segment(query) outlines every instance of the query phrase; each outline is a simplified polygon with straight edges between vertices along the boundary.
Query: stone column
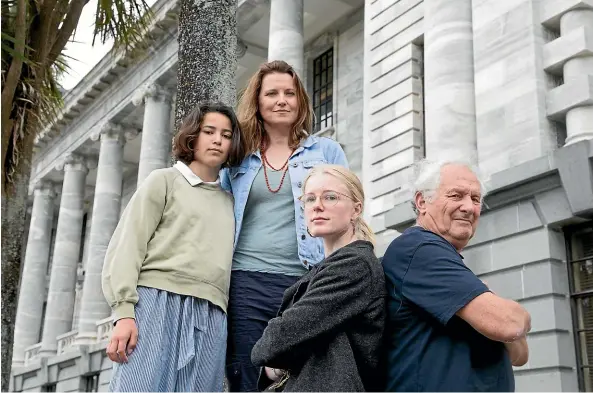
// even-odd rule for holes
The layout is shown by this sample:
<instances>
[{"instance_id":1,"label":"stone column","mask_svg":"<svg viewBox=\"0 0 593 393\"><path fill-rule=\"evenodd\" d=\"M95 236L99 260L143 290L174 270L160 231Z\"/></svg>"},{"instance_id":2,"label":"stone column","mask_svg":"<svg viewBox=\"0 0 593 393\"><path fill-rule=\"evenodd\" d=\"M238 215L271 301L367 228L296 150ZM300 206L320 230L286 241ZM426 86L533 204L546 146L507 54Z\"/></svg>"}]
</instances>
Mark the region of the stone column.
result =
<instances>
[{"instance_id":1,"label":"stone column","mask_svg":"<svg viewBox=\"0 0 593 393\"><path fill-rule=\"evenodd\" d=\"M54 212L54 201L55 195L53 182L42 181L35 186L33 204L22 277L21 282L19 299L15 325L13 357L13 365L20 366L24 364L25 349L38 343L42 320L42 312L45 299L45 289Z\"/></svg>"},{"instance_id":2,"label":"stone column","mask_svg":"<svg viewBox=\"0 0 593 393\"><path fill-rule=\"evenodd\" d=\"M425 91L425 127L426 157L430 159L467 159L477 163L477 153L473 52L472 11L471 0L425 0L424 5L425 12L424 23L426 31L424 43Z\"/></svg>"},{"instance_id":3,"label":"stone column","mask_svg":"<svg viewBox=\"0 0 593 393\"><path fill-rule=\"evenodd\" d=\"M171 121L171 112L172 106L171 93L157 84L150 84L137 91L133 100L133 104L138 105L145 104L142 134L142 138L137 183L138 187L142 182L153 170L167 167L169 166L172 143L171 131L170 127Z\"/></svg>"},{"instance_id":4,"label":"stone column","mask_svg":"<svg viewBox=\"0 0 593 393\"><path fill-rule=\"evenodd\" d=\"M101 277L105 254L112 235L118 223L121 203L123 175L123 150L126 136L131 139L137 132L124 132L121 126L111 123L106 123L95 133L90 138L95 141L100 139L101 144L97 170L97 174L90 232L88 256L85 267L85 274L79 314L77 344L88 344L96 340L96 322L109 316L112 312L103 295Z\"/></svg>"},{"instance_id":5,"label":"stone column","mask_svg":"<svg viewBox=\"0 0 593 393\"><path fill-rule=\"evenodd\" d=\"M593 138L593 105L584 105L570 109L566 114L566 130L567 132L566 145ZM565 36L576 29L583 28L588 28L593 29L593 9L576 9L563 14L560 19L560 28L561 36ZM563 71L564 83L568 83L572 80L579 79L585 76L593 76L593 56L591 53L573 57L566 62L563 67Z\"/></svg>"},{"instance_id":6,"label":"stone column","mask_svg":"<svg viewBox=\"0 0 593 393\"><path fill-rule=\"evenodd\" d=\"M268 61L279 60L285 61L293 67L302 79L303 77L302 73L304 68L304 45L303 22L303 0L271 0L270 13L270 22L268 52Z\"/></svg>"},{"instance_id":7,"label":"stone column","mask_svg":"<svg viewBox=\"0 0 593 393\"><path fill-rule=\"evenodd\" d=\"M70 331L72 327L72 322L75 300L75 289L80 252L83 216L84 197L86 178L88 171L88 164L86 159L76 154L69 154L55 169L64 170L64 177L52 263L51 274L40 356L49 356L56 353L57 347L56 337Z\"/></svg>"}]
</instances>

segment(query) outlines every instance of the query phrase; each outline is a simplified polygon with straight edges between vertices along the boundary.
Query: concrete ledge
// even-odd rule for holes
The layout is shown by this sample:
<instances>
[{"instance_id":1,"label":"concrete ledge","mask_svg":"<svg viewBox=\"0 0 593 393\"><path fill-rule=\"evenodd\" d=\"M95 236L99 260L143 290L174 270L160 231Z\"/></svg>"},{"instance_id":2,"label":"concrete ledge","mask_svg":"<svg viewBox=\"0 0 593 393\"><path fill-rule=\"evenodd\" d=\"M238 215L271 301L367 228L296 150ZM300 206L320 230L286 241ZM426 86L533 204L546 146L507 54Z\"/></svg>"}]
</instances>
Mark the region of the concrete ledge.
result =
<instances>
[{"instance_id":1,"label":"concrete ledge","mask_svg":"<svg viewBox=\"0 0 593 393\"><path fill-rule=\"evenodd\" d=\"M555 30L559 30L559 23L561 16L571 10L587 8L593 9L593 0L542 0L537 3L539 3L541 19L540 22L547 27L552 28Z\"/></svg>"},{"instance_id":2,"label":"concrete ledge","mask_svg":"<svg viewBox=\"0 0 593 393\"><path fill-rule=\"evenodd\" d=\"M544 45L543 52L543 65L546 72L557 75L562 75L562 68L567 61L573 58L584 56L593 56L593 26L584 26L570 32L570 33Z\"/></svg>"},{"instance_id":3,"label":"concrete ledge","mask_svg":"<svg viewBox=\"0 0 593 393\"><path fill-rule=\"evenodd\" d=\"M569 110L577 107L584 106L593 105L593 75L584 75L573 79L549 91L546 98L547 116L552 120L559 121L563 121L566 114Z\"/></svg>"},{"instance_id":4,"label":"concrete ledge","mask_svg":"<svg viewBox=\"0 0 593 393\"><path fill-rule=\"evenodd\" d=\"M593 217L593 160L591 159L593 150L593 140L586 140L566 146L556 152L557 158L558 168L563 187L567 195L571 210L574 215L584 218L588 218Z\"/></svg>"},{"instance_id":5,"label":"concrete ledge","mask_svg":"<svg viewBox=\"0 0 593 393\"><path fill-rule=\"evenodd\" d=\"M385 213L385 223L386 227L390 229L394 229L401 233L402 232L409 227L413 225L416 219L416 216L412 208L410 200L399 204L398 204L389 211Z\"/></svg>"}]
</instances>

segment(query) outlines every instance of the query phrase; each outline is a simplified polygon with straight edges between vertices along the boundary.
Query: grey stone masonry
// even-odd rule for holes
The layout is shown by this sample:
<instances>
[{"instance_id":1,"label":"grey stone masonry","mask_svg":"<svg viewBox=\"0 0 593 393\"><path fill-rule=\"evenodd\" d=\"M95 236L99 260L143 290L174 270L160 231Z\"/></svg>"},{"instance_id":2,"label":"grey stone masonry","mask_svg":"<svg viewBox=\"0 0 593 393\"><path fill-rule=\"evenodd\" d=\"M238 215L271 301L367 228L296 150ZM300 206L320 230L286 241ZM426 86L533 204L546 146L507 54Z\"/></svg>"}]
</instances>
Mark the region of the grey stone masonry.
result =
<instances>
[{"instance_id":1,"label":"grey stone masonry","mask_svg":"<svg viewBox=\"0 0 593 393\"><path fill-rule=\"evenodd\" d=\"M89 242L88 258L85 267L85 276L83 285L78 328L77 344L88 344L96 340L96 322L109 316L111 311L103 296L101 284L101 275L105 256L109 242L118 222L121 202L123 178L123 149L125 142L125 136L124 129L119 125L107 122L91 138L95 140L100 139L101 144L98 164ZM131 137L134 133L127 133Z\"/></svg>"},{"instance_id":2,"label":"grey stone masonry","mask_svg":"<svg viewBox=\"0 0 593 393\"><path fill-rule=\"evenodd\" d=\"M270 24L268 50L268 60L284 60L294 68L301 78L303 78L304 56L303 11L303 0L271 0L270 11Z\"/></svg>"},{"instance_id":3,"label":"grey stone masonry","mask_svg":"<svg viewBox=\"0 0 593 393\"><path fill-rule=\"evenodd\" d=\"M368 201L367 218L377 237L376 254L381 255L397 233L385 226L385 213L400 201L407 199L409 191L406 182L411 173L411 165L424 156L423 86L422 77L423 48L419 44L424 32L424 8L422 0L404 0L397 2L381 0L365 2L364 25L363 147L362 168L365 193Z\"/></svg>"},{"instance_id":4,"label":"grey stone masonry","mask_svg":"<svg viewBox=\"0 0 593 393\"><path fill-rule=\"evenodd\" d=\"M75 289L77 273L77 266L79 262L83 217L84 198L86 177L88 172L88 161L82 156L75 154L68 154L57 169L64 169L64 177L53 257L42 342L41 356L49 356L56 353L57 347L56 337L71 330L75 298Z\"/></svg>"},{"instance_id":5,"label":"grey stone masonry","mask_svg":"<svg viewBox=\"0 0 593 393\"><path fill-rule=\"evenodd\" d=\"M584 139L593 139L593 101L585 105L580 105L569 109L566 114L566 127L567 133L566 144L574 143ZM572 84L584 84L593 87L593 53L589 53L571 58L564 63L563 70L564 83ZM566 36L576 31L581 30L585 32L593 30L593 8L588 9L578 9L570 11L562 15L560 19L560 26L561 36Z\"/></svg>"},{"instance_id":6,"label":"grey stone masonry","mask_svg":"<svg viewBox=\"0 0 593 393\"><path fill-rule=\"evenodd\" d=\"M154 83L145 86L137 91L133 99L133 104L138 105L145 104L142 134L142 139L139 163L137 184L140 185L142 182L153 170L168 167L172 143L171 119L172 97L171 92Z\"/></svg>"},{"instance_id":7,"label":"grey stone masonry","mask_svg":"<svg viewBox=\"0 0 593 393\"><path fill-rule=\"evenodd\" d=\"M490 1L472 1L473 44L474 56L477 142L480 170L485 177L545 155L557 147L557 137L552 123L547 118L545 97L550 84L549 77L543 67L543 49L548 35L545 28L539 22L541 8L547 4L561 4L566 2L554 0L532 0Z\"/></svg>"},{"instance_id":8,"label":"grey stone masonry","mask_svg":"<svg viewBox=\"0 0 593 393\"><path fill-rule=\"evenodd\" d=\"M477 164L476 129L474 83L472 18L472 0L424 0L425 35L424 44L425 89L426 157L432 159L468 159Z\"/></svg>"},{"instance_id":9,"label":"grey stone masonry","mask_svg":"<svg viewBox=\"0 0 593 393\"><path fill-rule=\"evenodd\" d=\"M26 348L38 343L42 320L42 311L45 298L45 293L46 277L48 266L52 228L54 215L54 201L55 195L53 182L44 181L37 184L34 191L34 195L30 226L24 263L15 327L13 358L13 364L19 366L24 364Z\"/></svg>"}]
</instances>

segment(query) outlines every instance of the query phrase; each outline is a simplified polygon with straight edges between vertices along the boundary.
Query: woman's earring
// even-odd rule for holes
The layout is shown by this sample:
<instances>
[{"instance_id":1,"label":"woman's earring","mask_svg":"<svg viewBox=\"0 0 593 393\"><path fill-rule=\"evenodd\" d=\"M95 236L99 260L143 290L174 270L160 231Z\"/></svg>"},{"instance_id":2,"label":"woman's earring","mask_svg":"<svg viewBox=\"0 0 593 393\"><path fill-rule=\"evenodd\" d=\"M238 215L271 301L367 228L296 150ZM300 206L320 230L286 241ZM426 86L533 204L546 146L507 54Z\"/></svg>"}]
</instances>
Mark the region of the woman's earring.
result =
<instances>
[{"instance_id":1,"label":"woman's earring","mask_svg":"<svg viewBox=\"0 0 593 393\"><path fill-rule=\"evenodd\" d=\"M308 227L307 225L306 230L310 237L314 237L310 232Z\"/></svg>"}]
</instances>

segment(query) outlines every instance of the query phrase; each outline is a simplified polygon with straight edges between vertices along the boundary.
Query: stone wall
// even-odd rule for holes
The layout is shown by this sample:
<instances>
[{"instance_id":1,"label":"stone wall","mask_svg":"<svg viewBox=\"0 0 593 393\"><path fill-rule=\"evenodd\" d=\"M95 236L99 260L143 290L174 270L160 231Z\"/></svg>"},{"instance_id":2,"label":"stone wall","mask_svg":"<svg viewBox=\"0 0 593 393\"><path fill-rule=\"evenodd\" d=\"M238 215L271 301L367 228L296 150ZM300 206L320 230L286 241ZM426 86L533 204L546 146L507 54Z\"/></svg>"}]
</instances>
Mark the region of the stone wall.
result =
<instances>
[{"instance_id":1,"label":"stone wall","mask_svg":"<svg viewBox=\"0 0 593 393\"><path fill-rule=\"evenodd\" d=\"M558 144L554 126L546 117L546 92L554 81L544 72L543 61L543 45L550 40L549 33L540 23L540 6L545 2L537 0L519 0L515 1L472 1L474 47L475 93L478 155L481 170L488 175L544 155L557 148Z\"/></svg>"},{"instance_id":2,"label":"stone wall","mask_svg":"<svg viewBox=\"0 0 593 393\"><path fill-rule=\"evenodd\" d=\"M303 78L308 92L313 98L313 60L333 47L333 125L325 135L338 141L343 147L349 162L350 169L362 178L362 147L363 85L364 77L362 72L364 60L364 8L360 8L333 24L321 35L306 45L305 52L305 64Z\"/></svg>"},{"instance_id":3,"label":"stone wall","mask_svg":"<svg viewBox=\"0 0 593 393\"><path fill-rule=\"evenodd\" d=\"M397 233L385 227L385 213L400 201L407 199L408 195L406 185L409 179L411 164L424 156L423 134L422 38L424 32L423 19L423 0L403 0L398 2L379 0L374 2L369 1L365 3L364 72L363 176L365 189L367 193L367 216L373 229L377 234L377 252L380 256Z\"/></svg>"},{"instance_id":4,"label":"stone wall","mask_svg":"<svg viewBox=\"0 0 593 393\"><path fill-rule=\"evenodd\" d=\"M574 338L572 328L564 233L558 223L572 216L566 195L562 187L542 187L542 182L538 185L533 181L534 192L514 202L502 204L483 213L476 235L462 253L466 263L497 294L517 301L525 307L532 317L532 329L528 336L530 359L526 365L515 369L516 391L578 391L575 365ZM561 185L558 177L550 176L547 184ZM507 173L497 174L499 178L517 172L517 168L512 168Z\"/></svg>"},{"instance_id":5,"label":"stone wall","mask_svg":"<svg viewBox=\"0 0 593 393\"><path fill-rule=\"evenodd\" d=\"M337 73L335 82L337 86L337 95L334 99L336 103L337 122L336 127L336 138L342 145L349 161L349 167L362 179L362 138L363 116L363 92L364 76L361 71L364 66L364 21L362 12L357 12L352 24L348 24L345 28L338 32L337 45L335 49L337 53Z\"/></svg>"}]
</instances>

